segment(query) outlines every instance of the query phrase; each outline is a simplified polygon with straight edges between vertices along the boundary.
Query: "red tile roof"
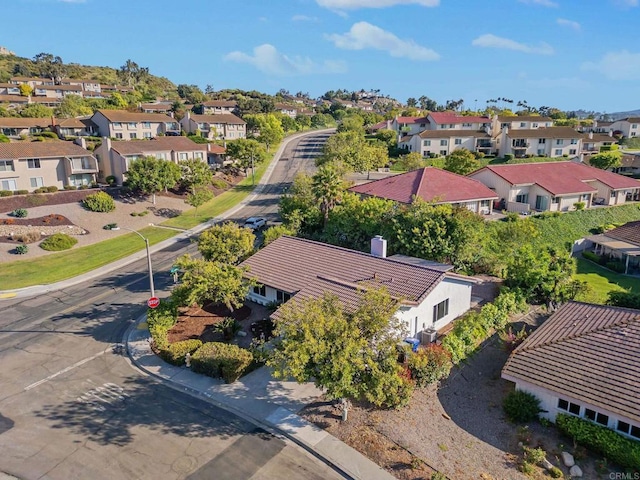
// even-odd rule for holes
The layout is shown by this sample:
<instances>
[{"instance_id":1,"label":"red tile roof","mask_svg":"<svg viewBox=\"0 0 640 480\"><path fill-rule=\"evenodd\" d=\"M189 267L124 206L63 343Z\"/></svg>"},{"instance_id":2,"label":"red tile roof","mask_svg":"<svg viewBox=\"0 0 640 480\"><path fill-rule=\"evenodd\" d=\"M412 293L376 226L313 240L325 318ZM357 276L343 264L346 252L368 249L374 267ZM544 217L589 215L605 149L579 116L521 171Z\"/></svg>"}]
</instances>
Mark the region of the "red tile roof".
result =
<instances>
[{"instance_id":1,"label":"red tile roof","mask_svg":"<svg viewBox=\"0 0 640 480\"><path fill-rule=\"evenodd\" d=\"M461 116L454 112L432 112L428 115L435 121L436 124L447 124L470 123L491 123L491 119L489 117L471 116Z\"/></svg>"},{"instance_id":2,"label":"red tile roof","mask_svg":"<svg viewBox=\"0 0 640 480\"><path fill-rule=\"evenodd\" d=\"M406 117L398 116L400 117L396 117L396 119L397 123L402 124L430 124L430 122L427 117Z\"/></svg>"},{"instance_id":3,"label":"red tile roof","mask_svg":"<svg viewBox=\"0 0 640 480\"><path fill-rule=\"evenodd\" d=\"M496 193L491 190L479 181L463 176L433 167L427 167L396 175L349 188L352 192L375 197L384 198L407 204L412 202L415 196L428 202L443 203L453 203L476 200L497 199Z\"/></svg>"},{"instance_id":4,"label":"red tile roof","mask_svg":"<svg viewBox=\"0 0 640 480\"><path fill-rule=\"evenodd\" d=\"M598 190L594 187L590 186L587 182L596 180L615 190L640 188L640 181L617 174L592 167L579 163L568 161L529 163L518 164L488 165L478 172L488 170L503 178L512 185L536 184L555 195L563 195L575 193L588 193ZM469 175L473 178L477 171Z\"/></svg>"},{"instance_id":5,"label":"red tile roof","mask_svg":"<svg viewBox=\"0 0 640 480\"><path fill-rule=\"evenodd\" d=\"M551 390L560 396L565 395L640 422L640 310L573 302L569 302L561 307L512 353L502 371L503 377L512 380L519 380Z\"/></svg>"}]
</instances>

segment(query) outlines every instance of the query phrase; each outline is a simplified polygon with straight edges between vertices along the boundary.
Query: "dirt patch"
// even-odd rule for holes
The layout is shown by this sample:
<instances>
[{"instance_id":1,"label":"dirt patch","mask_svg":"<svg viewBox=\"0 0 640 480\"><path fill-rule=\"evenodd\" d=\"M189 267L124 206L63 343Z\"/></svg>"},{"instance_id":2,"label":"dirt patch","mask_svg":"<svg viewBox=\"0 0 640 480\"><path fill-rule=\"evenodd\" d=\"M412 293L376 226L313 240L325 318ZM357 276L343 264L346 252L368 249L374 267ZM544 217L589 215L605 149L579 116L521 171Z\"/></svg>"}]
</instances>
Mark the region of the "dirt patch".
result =
<instances>
[{"instance_id":1,"label":"dirt patch","mask_svg":"<svg viewBox=\"0 0 640 480\"><path fill-rule=\"evenodd\" d=\"M251 310L248 306L244 306L232 312L225 307L219 305L209 304L201 308L196 306L185 308L180 311L177 322L168 332L168 341L171 343L189 339L199 339L204 342L223 341L223 337L221 333L216 331L214 327L226 317L233 318L241 323L250 316Z\"/></svg>"}]
</instances>

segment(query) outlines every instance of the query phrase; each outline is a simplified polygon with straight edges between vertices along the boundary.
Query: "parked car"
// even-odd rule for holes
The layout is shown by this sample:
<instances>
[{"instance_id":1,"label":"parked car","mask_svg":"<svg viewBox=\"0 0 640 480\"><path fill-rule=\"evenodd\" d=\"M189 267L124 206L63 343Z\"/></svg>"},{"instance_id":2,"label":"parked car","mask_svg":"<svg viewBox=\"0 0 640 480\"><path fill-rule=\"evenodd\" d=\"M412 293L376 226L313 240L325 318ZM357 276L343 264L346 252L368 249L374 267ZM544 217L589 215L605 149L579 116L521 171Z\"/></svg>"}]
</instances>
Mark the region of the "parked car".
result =
<instances>
[{"instance_id":1,"label":"parked car","mask_svg":"<svg viewBox=\"0 0 640 480\"><path fill-rule=\"evenodd\" d=\"M249 217L245 222L244 227L253 230L257 230L265 226L267 221L265 218L259 217Z\"/></svg>"}]
</instances>

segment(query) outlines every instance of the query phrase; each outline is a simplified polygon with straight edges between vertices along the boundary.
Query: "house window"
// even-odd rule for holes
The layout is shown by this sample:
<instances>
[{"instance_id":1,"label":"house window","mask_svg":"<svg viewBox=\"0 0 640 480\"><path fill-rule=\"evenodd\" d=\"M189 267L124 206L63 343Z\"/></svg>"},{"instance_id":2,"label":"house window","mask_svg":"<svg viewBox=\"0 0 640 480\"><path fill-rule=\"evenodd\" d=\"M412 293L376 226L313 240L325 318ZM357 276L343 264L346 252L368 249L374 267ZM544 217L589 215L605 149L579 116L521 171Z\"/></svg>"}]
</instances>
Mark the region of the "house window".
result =
<instances>
[{"instance_id":1,"label":"house window","mask_svg":"<svg viewBox=\"0 0 640 480\"><path fill-rule=\"evenodd\" d=\"M151 127L151 123L149 122L142 122L142 127L146 129L150 129Z\"/></svg>"},{"instance_id":2,"label":"house window","mask_svg":"<svg viewBox=\"0 0 640 480\"><path fill-rule=\"evenodd\" d=\"M631 127L632 129L636 129L638 125L636 124L632 124Z\"/></svg>"},{"instance_id":3,"label":"house window","mask_svg":"<svg viewBox=\"0 0 640 480\"><path fill-rule=\"evenodd\" d=\"M153 138L152 137L152 136L151 132L144 132L143 135L144 138L147 139Z\"/></svg>"},{"instance_id":4,"label":"house window","mask_svg":"<svg viewBox=\"0 0 640 480\"><path fill-rule=\"evenodd\" d=\"M114 122L113 124L113 128L122 128L122 124L119 122Z\"/></svg>"},{"instance_id":5,"label":"house window","mask_svg":"<svg viewBox=\"0 0 640 480\"><path fill-rule=\"evenodd\" d=\"M253 291L254 293L263 297L266 297L266 287L263 285L259 285L261 286L255 286L253 287Z\"/></svg>"},{"instance_id":6,"label":"house window","mask_svg":"<svg viewBox=\"0 0 640 480\"><path fill-rule=\"evenodd\" d=\"M528 193L524 193L526 194L518 194L516 197L516 202L519 203L527 203L529 202L528 197Z\"/></svg>"},{"instance_id":7,"label":"house window","mask_svg":"<svg viewBox=\"0 0 640 480\"><path fill-rule=\"evenodd\" d=\"M562 149L555 149L555 155L557 156L561 156L562 154Z\"/></svg>"},{"instance_id":8,"label":"house window","mask_svg":"<svg viewBox=\"0 0 640 480\"><path fill-rule=\"evenodd\" d=\"M490 200L483 200L480 202L480 206L483 207L489 207L490 205Z\"/></svg>"},{"instance_id":9,"label":"house window","mask_svg":"<svg viewBox=\"0 0 640 480\"><path fill-rule=\"evenodd\" d=\"M41 166L40 159L28 159L27 162L28 168L31 169L37 169L41 168Z\"/></svg>"},{"instance_id":10,"label":"house window","mask_svg":"<svg viewBox=\"0 0 640 480\"><path fill-rule=\"evenodd\" d=\"M638 439L640 439L640 427L638 427L622 421L618 421L616 429L617 430L625 434L629 435Z\"/></svg>"},{"instance_id":11,"label":"house window","mask_svg":"<svg viewBox=\"0 0 640 480\"><path fill-rule=\"evenodd\" d=\"M0 180L0 190L9 190L13 191L18 189L17 188L16 182L17 181L9 179L11 180Z\"/></svg>"},{"instance_id":12,"label":"house window","mask_svg":"<svg viewBox=\"0 0 640 480\"><path fill-rule=\"evenodd\" d=\"M532 123L532 128L538 128L538 123Z\"/></svg>"},{"instance_id":13,"label":"house window","mask_svg":"<svg viewBox=\"0 0 640 480\"><path fill-rule=\"evenodd\" d=\"M186 153L179 153L179 159L182 160L187 160L188 158L188 154Z\"/></svg>"},{"instance_id":14,"label":"house window","mask_svg":"<svg viewBox=\"0 0 640 480\"><path fill-rule=\"evenodd\" d=\"M610 193L610 198L615 198L616 196L616 192L612 190Z\"/></svg>"},{"instance_id":15,"label":"house window","mask_svg":"<svg viewBox=\"0 0 640 480\"><path fill-rule=\"evenodd\" d=\"M202 160L203 156L202 152L194 152L194 158Z\"/></svg>"},{"instance_id":16,"label":"house window","mask_svg":"<svg viewBox=\"0 0 640 480\"><path fill-rule=\"evenodd\" d=\"M562 139L557 139L556 141L556 145L562 145L564 144L564 140Z\"/></svg>"},{"instance_id":17,"label":"house window","mask_svg":"<svg viewBox=\"0 0 640 480\"><path fill-rule=\"evenodd\" d=\"M590 194L583 194L581 200L585 202L589 201L590 197Z\"/></svg>"},{"instance_id":18,"label":"house window","mask_svg":"<svg viewBox=\"0 0 640 480\"><path fill-rule=\"evenodd\" d=\"M558 204L560 200L559 197L552 197L551 202L553 204Z\"/></svg>"},{"instance_id":19,"label":"house window","mask_svg":"<svg viewBox=\"0 0 640 480\"><path fill-rule=\"evenodd\" d=\"M521 122L520 124L520 128L522 128L526 127L526 123L525 122Z\"/></svg>"},{"instance_id":20,"label":"house window","mask_svg":"<svg viewBox=\"0 0 640 480\"><path fill-rule=\"evenodd\" d=\"M431 146L431 141L429 140L424 140L423 143L424 146Z\"/></svg>"},{"instance_id":21,"label":"house window","mask_svg":"<svg viewBox=\"0 0 640 480\"><path fill-rule=\"evenodd\" d=\"M456 146L457 145L461 145L462 143L462 139L458 138L456 138L454 142Z\"/></svg>"},{"instance_id":22,"label":"house window","mask_svg":"<svg viewBox=\"0 0 640 480\"><path fill-rule=\"evenodd\" d=\"M115 133L115 138L118 139L123 139L123 134L121 133Z\"/></svg>"},{"instance_id":23,"label":"house window","mask_svg":"<svg viewBox=\"0 0 640 480\"><path fill-rule=\"evenodd\" d=\"M464 128L468 128L472 127L472 124L470 123L463 123L462 126Z\"/></svg>"},{"instance_id":24,"label":"house window","mask_svg":"<svg viewBox=\"0 0 640 480\"><path fill-rule=\"evenodd\" d=\"M276 298L277 302L281 303L285 303L287 301L291 298L291 295L289 293L278 290L276 293Z\"/></svg>"},{"instance_id":25,"label":"house window","mask_svg":"<svg viewBox=\"0 0 640 480\"><path fill-rule=\"evenodd\" d=\"M439 320L445 317L448 313L449 303L449 299L446 299L433 307L433 322L434 324Z\"/></svg>"},{"instance_id":26,"label":"house window","mask_svg":"<svg viewBox=\"0 0 640 480\"><path fill-rule=\"evenodd\" d=\"M546 143L546 139L544 138L539 138L538 143L540 144L544 144Z\"/></svg>"},{"instance_id":27,"label":"house window","mask_svg":"<svg viewBox=\"0 0 640 480\"><path fill-rule=\"evenodd\" d=\"M440 153L440 155L445 156L447 155L447 151L445 150L441 150Z\"/></svg>"},{"instance_id":28,"label":"house window","mask_svg":"<svg viewBox=\"0 0 640 480\"><path fill-rule=\"evenodd\" d=\"M558 408L560 409L568 412L575 415L579 415L580 414L580 410L581 408L579 404L576 404L563 399L558 399Z\"/></svg>"},{"instance_id":29,"label":"house window","mask_svg":"<svg viewBox=\"0 0 640 480\"><path fill-rule=\"evenodd\" d=\"M130 133L130 139L137 139L137 134L135 133Z\"/></svg>"},{"instance_id":30,"label":"house window","mask_svg":"<svg viewBox=\"0 0 640 480\"><path fill-rule=\"evenodd\" d=\"M595 411L585 407L584 417L592 421L600 424L606 426L608 426L609 416Z\"/></svg>"},{"instance_id":31,"label":"house window","mask_svg":"<svg viewBox=\"0 0 640 480\"><path fill-rule=\"evenodd\" d=\"M12 160L0 160L0 172L14 171L14 164Z\"/></svg>"},{"instance_id":32,"label":"house window","mask_svg":"<svg viewBox=\"0 0 640 480\"><path fill-rule=\"evenodd\" d=\"M444 139L442 140L440 140L440 146L447 146L448 144L448 140Z\"/></svg>"},{"instance_id":33,"label":"house window","mask_svg":"<svg viewBox=\"0 0 640 480\"><path fill-rule=\"evenodd\" d=\"M577 144L577 139L571 139L570 142L570 144L574 145Z\"/></svg>"},{"instance_id":34,"label":"house window","mask_svg":"<svg viewBox=\"0 0 640 480\"><path fill-rule=\"evenodd\" d=\"M537 151L537 155L540 156L544 155L545 151L544 149L538 149Z\"/></svg>"},{"instance_id":35,"label":"house window","mask_svg":"<svg viewBox=\"0 0 640 480\"><path fill-rule=\"evenodd\" d=\"M574 155L576 154L577 150L575 149L570 149L569 152L569 154Z\"/></svg>"},{"instance_id":36,"label":"house window","mask_svg":"<svg viewBox=\"0 0 640 480\"><path fill-rule=\"evenodd\" d=\"M129 122L127 126L128 129L130 130L137 129L137 123L135 122Z\"/></svg>"}]
</instances>

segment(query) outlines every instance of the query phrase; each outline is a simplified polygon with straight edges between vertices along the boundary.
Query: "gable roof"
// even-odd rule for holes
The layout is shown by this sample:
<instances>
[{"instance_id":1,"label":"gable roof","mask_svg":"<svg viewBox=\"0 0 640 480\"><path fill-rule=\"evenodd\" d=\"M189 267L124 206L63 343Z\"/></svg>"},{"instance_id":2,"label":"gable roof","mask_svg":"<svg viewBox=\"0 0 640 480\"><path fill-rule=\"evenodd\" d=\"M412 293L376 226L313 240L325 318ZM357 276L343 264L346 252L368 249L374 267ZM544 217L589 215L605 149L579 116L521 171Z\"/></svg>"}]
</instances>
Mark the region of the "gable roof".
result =
<instances>
[{"instance_id":1,"label":"gable roof","mask_svg":"<svg viewBox=\"0 0 640 480\"><path fill-rule=\"evenodd\" d=\"M503 378L520 380L587 402L595 406L627 417L640 423L640 310L573 302L569 302L561 307L512 353L502 371Z\"/></svg>"},{"instance_id":2,"label":"gable roof","mask_svg":"<svg viewBox=\"0 0 640 480\"><path fill-rule=\"evenodd\" d=\"M241 266L250 267L247 276L255 279L260 283L291 294L296 294L296 298L319 297L327 290L333 291L342 299L351 302L358 297L358 290L374 285L387 288L391 295L406 304L413 305L420 303L447 276L445 272L417 265L413 265L386 258L377 257L369 254L327 244L289 236L283 236L274 241L243 262Z\"/></svg>"},{"instance_id":3,"label":"gable roof","mask_svg":"<svg viewBox=\"0 0 640 480\"><path fill-rule=\"evenodd\" d=\"M461 116L454 112L432 112L428 115L438 124L447 124L470 123L490 123L491 121L490 117L472 116Z\"/></svg>"},{"instance_id":4,"label":"gable roof","mask_svg":"<svg viewBox=\"0 0 640 480\"><path fill-rule=\"evenodd\" d=\"M191 151L207 151L207 144L197 144L188 138L179 136L173 137L156 137L150 140L122 141L111 141L112 149L122 155L129 155L144 154L152 152L175 151L180 151L184 152Z\"/></svg>"},{"instance_id":5,"label":"gable roof","mask_svg":"<svg viewBox=\"0 0 640 480\"><path fill-rule=\"evenodd\" d=\"M101 109L96 112L101 114L111 122L154 122L158 123L175 122L177 121L168 115L156 113L151 113L133 112L117 110L105 110Z\"/></svg>"},{"instance_id":6,"label":"gable roof","mask_svg":"<svg viewBox=\"0 0 640 480\"><path fill-rule=\"evenodd\" d=\"M428 202L443 203L452 203L475 200L498 199L496 193L477 180L433 167L423 168L377 180L349 188L352 192L396 201L408 204L413 202L414 196Z\"/></svg>"},{"instance_id":7,"label":"gable roof","mask_svg":"<svg viewBox=\"0 0 640 480\"><path fill-rule=\"evenodd\" d=\"M505 115L498 115L498 121L502 123L510 123L518 121L523 122L521 121L528 122L541 122L539 123L554 122L550 117L546 117L534 115L513 116Z\"/></svg>"},{"instance_id":8,"label":"gable roof","mask_svg":"<svg viewBox=\"0 0 640 480\"><path fill-rule=\"evenodd\" d=\"M238 103L234 100L209 100L211 101L206 101L202 104L207 107L229 107L236 108Z\"/></svg>"},{"instance_id":9,"label":"gable roof","mask_svg":"<svg viewBox=\"0 0 640 480\"><path fill-rule=\"evenodd\" d=\"M204 115L196 114L191 114L190 118L198 123L221 124L232 124L243 125L247 123L237 116L230 113L225 113L223 114Z\"/></svg>"},{"instance_id":10,"label":"gable roof","mask_svg":"<svg viewBox=\"0 0 640 480\"><path fill-rule=\"evenodd\" d=\"M395 118L395 119L397 123L408 124L430 124L430 122L427 117L413 117L403 116L399 116Z\"/></svg>"},{"instance_id":11,"label":"gable roof","mask_svg":"<svg viewBox=\"0 0 640 480\"><path fill-rule=\"evenodd\" d=\"M607 134L601 133L585 133L582 138L584 143L592 143L607 142L616 143L617 139Z\"/></svg>"},{"instance_id":12,"label":"gable roof","mask_svg":"<svg viewBox=\"0 0 640 480\"><path fill-rule=\"evenodd\" d=\"M38 127L45 128L51 126L51 118L48 117L44 118L36 118L14 117L0 117L0 127L28 128L34 127Z\"/></svg>"},{"instance_id":13,"label":"gable roof","mask_svg":"<svg viewBox=\"0 0 640 480\"><path fill-rule=\"evenodd\" d=\"M555 126L550 127L544 127L536 129L510 129L506 134L510 139L525 138L540 138L563 139L576 139L581 138L584 136L572 128L565 126Z\"/></svg>"},{"instance_id":14,"label":"gable roof","mask_svg":"<svg viewBox=\"0 0 640 480\"><path fill-rule=\"evenodd\" d=\"M26 104L29 103L29 99L30 98L19 95L9 95L1 94L0 97L0 103L22 103Z\"/></svg>"},{"instance_id":15,"label":"gable roof","mask_svg":"<svg viewBox=\"0 0 640 480\"><path fill-rule=\"evenodd\" d=\"M603 234L607 237L626 242L635 245L640 246L640 221L632 221L634 222L629 222L621 226L608 231Z\"/></svg>"},{"instance_id":16,"label":"gable roof","mask_svg":"<svg viewBox=\"0 0 640 480\"><path fill-rule=\"evenodd\" d=\"M91 152L71 142L63 141L53 141L49 142L24 142L0 143L0 158L5 159L42 158L56 157L81 156L92 156Z\"/></svg>"},{"instance_id":17,"label":"gable roof","mask_svg":"<svg viewBox=\"0 0 640 480\"><path fill-rule=\"evenodd\" d=\"M478 173L486 170L490 171L504 179L512 185L537 184L551 193L557 195L576 193L587 193L596 191L595 187L590 186L587 182L597 180L613 189L633 189L640 188L640 182L636 180L617 174L585 165L580 163L568 161L560 161L556 162L549 162L514 164L489 165L469 175L473 177Z\"/></svg>"}]
</instances>

